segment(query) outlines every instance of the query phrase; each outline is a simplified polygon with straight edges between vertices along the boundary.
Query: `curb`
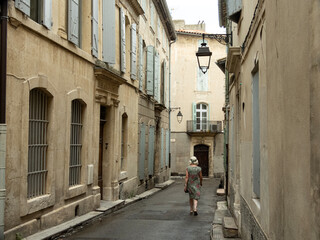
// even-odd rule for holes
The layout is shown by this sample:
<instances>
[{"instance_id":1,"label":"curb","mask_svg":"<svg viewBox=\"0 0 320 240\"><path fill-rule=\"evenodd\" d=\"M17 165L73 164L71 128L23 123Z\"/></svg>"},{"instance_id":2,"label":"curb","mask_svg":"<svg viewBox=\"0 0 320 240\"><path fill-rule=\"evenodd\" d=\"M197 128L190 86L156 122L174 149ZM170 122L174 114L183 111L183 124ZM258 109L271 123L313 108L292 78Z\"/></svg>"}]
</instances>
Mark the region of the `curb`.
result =
<instances>
[{"instance_id":1,"label":"curb","mask_svg":"<svg viewBox=\"0 0 320 240\"><path fill-rule=\"evenodd\" d=\"M55 239L60 239L65 237L70 234L70 235L74 232L81 229L85 226L98 220L101 220L102 217L114 212L125 207L143 199L147 198L162 190L167 188L175 182L174 180L169 180L165 182L160 184L156 184L155 188L146 191L141 194L129 199L124 200L110 201L101 201L99 208L86 214L80 216L68 221L56 226L39 232L22 239L25 240L32 240Z\"/></svg>"}]
</instances>

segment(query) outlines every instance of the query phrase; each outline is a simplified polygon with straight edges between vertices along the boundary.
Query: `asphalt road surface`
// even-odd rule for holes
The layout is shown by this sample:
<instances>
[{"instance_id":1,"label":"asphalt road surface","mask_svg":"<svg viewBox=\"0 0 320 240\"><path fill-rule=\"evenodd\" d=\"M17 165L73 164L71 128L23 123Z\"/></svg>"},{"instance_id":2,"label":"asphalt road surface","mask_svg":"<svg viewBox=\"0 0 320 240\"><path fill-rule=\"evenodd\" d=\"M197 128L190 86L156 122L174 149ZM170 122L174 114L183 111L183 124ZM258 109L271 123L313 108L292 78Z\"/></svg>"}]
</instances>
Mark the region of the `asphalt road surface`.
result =
<instances>
[{"instance_id":1,"label":"asphalt road surface","mask_svg":"<svg viewBox=\"0 0 320 240\"><path fill-rule=\"evenodd\" d=\"M219 179L204 179L201 196L198 207L198 216L189 215L189 202L188 195L183 192L183 179L177 179L175 183L168 188L155 194L148 198L135 203L119 210L102 218L100 222L98 221L91 225L84 228L79 232L66 239L73 240L128 240L210 240L210 232L217 201L222 201L223 197L216 196L216 190L219 183Z\"/></svg>"}]
</instances>

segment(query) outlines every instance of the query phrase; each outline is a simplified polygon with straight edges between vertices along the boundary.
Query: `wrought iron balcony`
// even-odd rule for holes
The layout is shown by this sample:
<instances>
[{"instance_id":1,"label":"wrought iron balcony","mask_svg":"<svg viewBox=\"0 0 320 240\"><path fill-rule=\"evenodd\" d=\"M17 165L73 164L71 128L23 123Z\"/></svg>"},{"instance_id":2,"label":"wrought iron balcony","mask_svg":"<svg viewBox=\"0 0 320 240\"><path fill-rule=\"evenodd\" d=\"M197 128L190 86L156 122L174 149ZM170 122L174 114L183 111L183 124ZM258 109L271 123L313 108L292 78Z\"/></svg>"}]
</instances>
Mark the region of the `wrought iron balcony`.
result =
<instances>
[{"instance_id":1,"label":"wrought iron balcony","mask_svg":"<svg viewBox=\"0 0 320 240\"><path fill-rule=\"evenodd\" d=\"M197 135L214 135L220 132L222 132L222 121L201 121L197 120L193 121L194 120L188 120L187 123L187 132L188 134Z\"/></svg>"}]
</instances>

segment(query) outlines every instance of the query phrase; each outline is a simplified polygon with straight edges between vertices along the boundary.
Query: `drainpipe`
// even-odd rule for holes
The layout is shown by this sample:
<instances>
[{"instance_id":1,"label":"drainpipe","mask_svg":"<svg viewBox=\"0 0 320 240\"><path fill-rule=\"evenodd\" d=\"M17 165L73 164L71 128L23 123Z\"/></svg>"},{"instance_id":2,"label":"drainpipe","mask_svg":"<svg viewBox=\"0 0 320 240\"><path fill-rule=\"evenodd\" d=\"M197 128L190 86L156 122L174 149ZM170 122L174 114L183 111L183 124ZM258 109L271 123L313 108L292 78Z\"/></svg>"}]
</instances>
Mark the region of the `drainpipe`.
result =
<instances>
[{"instance_id":1,"label":"drainpipe","mask_svg":"<svg viewBox=\"0 0 320 240\"><path fill-rule=\"evenodd\" d=\"M4 240L4 219L5 199L6 195L5 182L5 173L6 151L6 134L7 130L6 121L6 93L7 57L7 23L8 17L7 13L8 9L8 0L1 0L1 14L0 18L1 22L0 51L1 52L0 61L0 240Z\"/></svg>"},{"instance_id":2,"label":"drainpipe","mask_svg":"<svg viewBox=\"0 0 320 240\"><path fill-rule=\"evenodd\" d=\"M171 170L171 45L176 42L176 38L175 40L171 41L169 45L169 167Z\"/></svg>"}]
</instances>

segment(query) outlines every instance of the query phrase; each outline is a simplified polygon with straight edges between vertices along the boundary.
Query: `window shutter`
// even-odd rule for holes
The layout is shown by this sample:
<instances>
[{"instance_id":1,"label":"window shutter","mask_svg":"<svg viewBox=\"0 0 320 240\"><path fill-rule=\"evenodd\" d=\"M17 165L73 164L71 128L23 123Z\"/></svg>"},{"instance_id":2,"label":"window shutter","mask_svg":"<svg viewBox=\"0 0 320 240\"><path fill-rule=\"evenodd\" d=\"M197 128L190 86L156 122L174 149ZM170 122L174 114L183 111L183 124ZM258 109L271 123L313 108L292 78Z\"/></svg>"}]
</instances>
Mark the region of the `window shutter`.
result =
<instances>
[{"instance_id":1,"label":"window shutter","mask_svg":"<svg viewBox=\"0 0 320 240\"><path fill-rule=\"evenodd\" d=\"M29 16L30 16L30 0L15 0L15 7L21 11L25 14Z\"/></svg>"},{"instance_id":2,"label":"window shutter","mask_svg":"<svg viewBox=\"0 0 320 240\"><path fill-rule=\"evenodd\" d=\"M155 99L159 104L160 100L160 68L160 62L159 55L156 51L154 58L154 97Z\"/></svg>"},{"instance_id":3,"label":"window shutter","mask_svg":"<svg viewBox=\"0 0 320 240\"><path fill-rule=\"evenodd\" d=\"M121 43L120 45L121 57L120 69L123 74L126 70L126 47L125 30L125 16L124 12L122 8L120 8L120 32L120 38Z\"/></svg>"},{"instance_id":4,"label":"window shutter","mask_svg":"<svg viewBox=\"0 0 320 240\"><path fill-rule=\"evenodd\" d=\"M79 0L69 0L68 5L68 40L77 45L78 47L79 45Z\"/></svg>"},{"instance_id":5,"label":"window shutter","mask_svg":"<svg viewBox=\"0 0 320 240\"><path fill-rule=\"evenodd\" d=\"M155 25L154 18L154 7L152 2L150 0L150 16L151 20L150 18L151 24L151 26L154 31L155 31L155 27L154 23Z\"/></svg>"},{"instance_id":6,"label":"window shutter","mask_svg":"<svg viewBox=\"0 0 320 240\"><path fill-rule=\"evenodd\" d=\"M143 40L140 34L139 37L139 88L142 92L143 84Z\"/></svg>"},{"instance_id":7,"label":"window shutter","mask_svg":"<svg viewBox=\"0 0 320 240\"><path fill-rule=\"evenodd\" d=\"M147 79L147 94L149 95L153 95L154 93L154 47L152 46L148 46L147 49L147 71L146 75Z\"/></svg>"},{"instance_id":8,"label":"window shutter","mask_svg":"<svg viewBox=\"0 0 320 240\"><path fill-rule=\"evenodd\" d=\"M139 149L139 179L142 180L144 179L145 158L145 125L146 124L142 123L140 125L140 132Z\"/></svg>"},{"instance_id":9,"label":"window shutter","mask_svg":"<svg viewBox=\"0 0 320 240\"><path fill-rule=\"evenodd\" d=\"M99 36L98 31L99 33L98 24L98 17L99 19L98 13L99 5L98 0L92 0L92 55L96 57L98 57L98 42Z\"/></svg>"},{"instance_id":10,"label":"window shutter","mask_svg":"<svg viewBox=\"0 0 320 240\"><path fill-rule=\"evenodd\" d=\"M168 128L166 131L166 152L165 156L166 160L166 166L169 166L169 150L170 138L169 140L170 134Z\"/></svg>"},{"instance_id":11,"label":"window shutter","mask_svg":"<svg viewBox=\"0 0 320 240\"><path fill-rule=\"evenodd\" d=\"M161 128L161 139L160 154L160 165L162 169L164 166L164 153L163 155L164 151L164 130L165 129Z\"/></svg>"},{"instance_id":12,"label":"window shutter","mask_svg":"<svg viewBox=\"0 0 320 240\"><path fill-rule=\"evenodd\" d=\"M192 113L193 127L193 131L196 131L196 103L193 102L192 105Z\"/></svg>"},{"instance_id":13,"label":"window shutter","mask_svg":"<svg viewBox=\"0 0 320 240\"><path fill-rule=\"evenodd\" d=\"M42 22L45 27L49 29L53 28L52 27L52 0L43 0L43 11Z\"/></svg>"},{"instance_id":14,"label":"window shutter","mask_svg":"<svg viewBox=\"0 0 320 240\"><path fill-rule=\"evenodd\" d=\"M137 44L136 26L136 24L132 24L131 29L131 79L136 80L137 78Z\"/></svg>"},{"instance_id":15,"label":"window shutter","mask_svg":"<svg viewBox=\"0 0 320 240\"><path fill-rule=\"evenodd\" d=\"M148 151L148 173L149 175L153 175L154 169L154 152L155 134L155 130L154 126L150 126L149 129L149 134Z\"/></svg>"},{"instance_id":16,"label":"window shutter","mask_svg":"<svg viewBox=\"0 0 320 240\"><path fill-rule=\"evenodd\" d=\"M103 61L108 63L111 64L115 64L116 46L115 48L116 43L115 42L115 0L103 0L103 29L102 34L103 44L102 55ZM122 14L123 13L122 9L120 9L120 14L122 10ZM124 19L123 17L123 21L124 23ZM125 45L125 40L124 43Z\"/></svg>"},{"instance_id":17,"label":"window shutter","mask_svg":"<svg viewBox=\"0 0 320 240\"><path fill-rule=\"evenodd\" d=\"M214 119L210 117L210 110L211 104L208 104L208 109L207 113L208 111L207 120L209 121L210 119Z\"/></svg>"},{"instance_id":18,"label":"window shutter","mask_svg":"<svg viewBox=\"0 0 320 240\"><path fill-rule=\"evenodd\" d=\"M168 94L167 85L167 75L166 62L164 59L163 66L163 98L164 104L166 108L168 107L167 102L167 92Z\"/></svg>"}]
</instances>

